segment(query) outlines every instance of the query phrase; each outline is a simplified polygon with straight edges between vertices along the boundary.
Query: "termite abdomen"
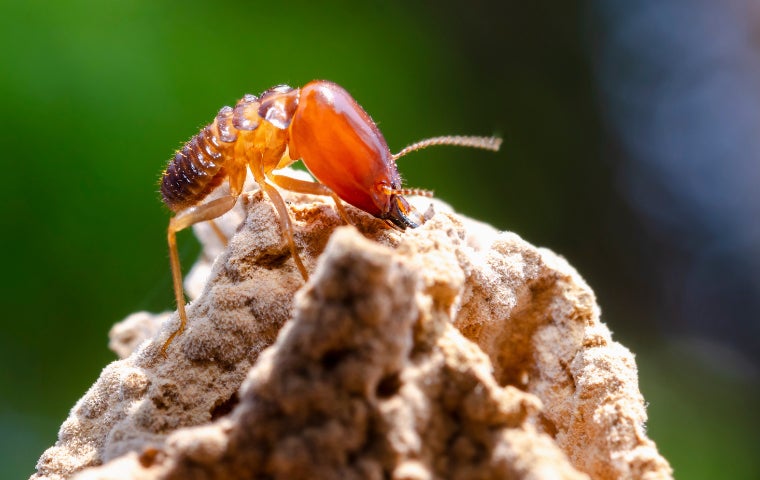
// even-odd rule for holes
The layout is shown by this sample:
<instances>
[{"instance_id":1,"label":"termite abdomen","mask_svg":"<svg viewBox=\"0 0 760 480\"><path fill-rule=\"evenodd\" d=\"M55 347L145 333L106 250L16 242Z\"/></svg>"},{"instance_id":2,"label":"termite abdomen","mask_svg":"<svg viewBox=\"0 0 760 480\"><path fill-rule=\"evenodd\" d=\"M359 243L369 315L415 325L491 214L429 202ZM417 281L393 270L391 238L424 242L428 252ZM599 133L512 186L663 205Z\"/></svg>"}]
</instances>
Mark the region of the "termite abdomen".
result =
<instances>
[{"instance_id":1,"label":"termite abdomen","mask_svg":"<svg viewBox=\"0 0 760 480\"><path fill-rule=\"evenodd\" d=\"M225 159L214 131L214 123L202 129L200 133L193 137L176 153L174 158L167 167L162 177L161 192L164 203L173 211L178 211L195 205L208 195L212 190L221 184L225 177L222 167Z\"/></svg>"}]
</instances>

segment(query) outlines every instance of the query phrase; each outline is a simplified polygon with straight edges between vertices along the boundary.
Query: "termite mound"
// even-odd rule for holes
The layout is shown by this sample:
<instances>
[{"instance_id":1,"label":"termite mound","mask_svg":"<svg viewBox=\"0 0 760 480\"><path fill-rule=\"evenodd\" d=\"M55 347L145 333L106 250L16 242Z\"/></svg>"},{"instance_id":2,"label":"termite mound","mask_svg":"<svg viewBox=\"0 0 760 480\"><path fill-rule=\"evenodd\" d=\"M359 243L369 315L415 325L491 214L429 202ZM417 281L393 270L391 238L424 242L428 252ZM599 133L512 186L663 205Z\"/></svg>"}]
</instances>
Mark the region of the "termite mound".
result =
<instances>
[{"instance_id":1,"label":"termite mound","mask_svg":"<svg viewBox=\"0 0 760 480\"><path fill-rule=\"evenodd\" d=\"M58 442L42 455L35 478L194 478L671 478L670 468L644 430L646 416L632 353L612 339L600 316L593 292L573 268L549 250L534 247L512 233L499 231L450 211L445 205L434 201L435 215L418 229L398 233L359 209L347 208L354 226L344 226L331 203L320 197L286 194L297 243L312 276L305 286L288 258L288 246L281 236L274 207L259 192L239 205L244 218L222 253L188 291L200 292L188 309L188 327L164 360L159 351L171 323L162 325L125 358L106 367L96 383L75 406L61 429ZM200 231L208 250L219 247L212 233ZM131 341L149 329L136 321ZM426 209L431 201L426 198L417 208Z\"/></svg>"}]
</instances>

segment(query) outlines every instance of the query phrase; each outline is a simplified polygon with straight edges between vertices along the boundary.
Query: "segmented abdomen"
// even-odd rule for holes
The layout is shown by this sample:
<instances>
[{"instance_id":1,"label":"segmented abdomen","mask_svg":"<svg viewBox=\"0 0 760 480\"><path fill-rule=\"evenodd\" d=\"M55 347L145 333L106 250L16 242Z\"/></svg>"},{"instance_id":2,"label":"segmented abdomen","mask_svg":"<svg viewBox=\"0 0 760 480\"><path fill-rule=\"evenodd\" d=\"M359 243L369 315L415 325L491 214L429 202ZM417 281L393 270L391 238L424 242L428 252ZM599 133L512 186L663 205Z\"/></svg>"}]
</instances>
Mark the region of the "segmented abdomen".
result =
<instances>
[{"instance_id":1,"label":"segmented abdomen","mask_svg":"<svg viewBox=\"0 0 760 480\"><path fill-rule=\"evenodd\" d=\"M241 118L251 103L256 103L256 97L247 95L237 103L235 109L228 106L223 107L212 124L208 125L186 143L176 154L163 173L161 184L161 192L164 203L172 210L176 212L197 204L222 183L226 176L224 168L225 162L232 153L232 145L237 139L239 126L249 127L249 125L241 125Z\"/></svg>"}]
</instances>

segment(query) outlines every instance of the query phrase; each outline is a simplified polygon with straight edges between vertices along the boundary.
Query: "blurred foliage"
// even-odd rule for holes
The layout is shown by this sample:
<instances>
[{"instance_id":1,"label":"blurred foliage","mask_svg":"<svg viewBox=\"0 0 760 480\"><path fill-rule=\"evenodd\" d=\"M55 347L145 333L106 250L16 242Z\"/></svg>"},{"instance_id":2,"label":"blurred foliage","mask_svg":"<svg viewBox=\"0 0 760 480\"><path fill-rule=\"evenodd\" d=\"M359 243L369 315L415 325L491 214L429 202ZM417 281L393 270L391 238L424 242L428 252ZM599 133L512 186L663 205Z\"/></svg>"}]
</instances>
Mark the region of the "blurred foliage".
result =
<instances>
[{"instance_id":1,"label":"blurred foliage","mask_svg":"<svg viewBox=\"0 0 760 480\"><path fill-rule=\"evenodd\" d=\"M720 390L704 382L677 383L691 363L682 357L657 357L652 349L634 347L659 345L655 300L645 294L646 273L628 253L639 229L611 185L609 166L600 159L601 133L583 41L582 11L576 2L472 2L466 9L461 2L287 2L113 1L74 0L62 2L0 0L0 65L2 168L6 175L0 201L5 234L0 241L9 256L0 292L4 312L0 345L0 478L20 478L31 473L38 455L55 441L57 427L106 363L115 358L105 347L109 326L135 310L165 310L173 305L165 241L168 214L157 193L157 178L173 151L211 119L219 107L283 82L297 87L314 78L330 79L346 87L379 124L393 150L424 137L443 134L500 134L506 139L500 154L440 148L405 157L400 167L408 185L432 189L459 210L563 253L592 284L618 340L638 351L644 393L653 414L649 432L683 478L748 478L759 468L749 446L759 444L746 409L759 396L752 386L723 383ZM196 253L187 234L179 240L186 266Z\"/></svg>"}]
</instances>

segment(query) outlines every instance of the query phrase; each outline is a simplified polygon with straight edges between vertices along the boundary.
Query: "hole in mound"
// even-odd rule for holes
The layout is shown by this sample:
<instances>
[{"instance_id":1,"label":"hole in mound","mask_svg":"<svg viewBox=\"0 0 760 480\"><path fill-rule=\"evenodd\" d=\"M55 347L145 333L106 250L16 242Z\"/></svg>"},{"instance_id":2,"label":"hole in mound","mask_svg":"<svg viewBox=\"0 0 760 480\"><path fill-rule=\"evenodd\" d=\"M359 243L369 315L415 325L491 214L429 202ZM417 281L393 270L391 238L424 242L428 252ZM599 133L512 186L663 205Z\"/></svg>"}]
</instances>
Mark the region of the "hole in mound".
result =
<instances>
[{"instance_id":1,"label":"hole in mound","mask_svg":"<svg viewBox=\"0 0 760 480\"><path fill-rule=\"evenodd\" d=\"M378 398L388 398L398 393L402 385L400 374L397 372L383 378L377 385L376 394Z\"/></svg>"},{"instance_id":2,"label":"hole in mound","mask_svg":"<svg viewBox=\"0 0 760 480\"><path fill-rule=\"evenodd\" d=\"M211 410L210 413L212 421L224 416L230 413L233 409L239 402L239 397L236 391L232 396L225 400L218 401Z\"/></svg>"},{"instance_id":3,"label":"hole in mound","mask_svg":"<svg viewBox=\"0 0 760 480\"><path fill-rule=\"evenodd\" d=\"M322 357L321 362L322 366L327 370L332 370L347 357L348 357L351 351L343 349L341 350L330 350L324 353Z\"/></svg>"}]
</instances>

